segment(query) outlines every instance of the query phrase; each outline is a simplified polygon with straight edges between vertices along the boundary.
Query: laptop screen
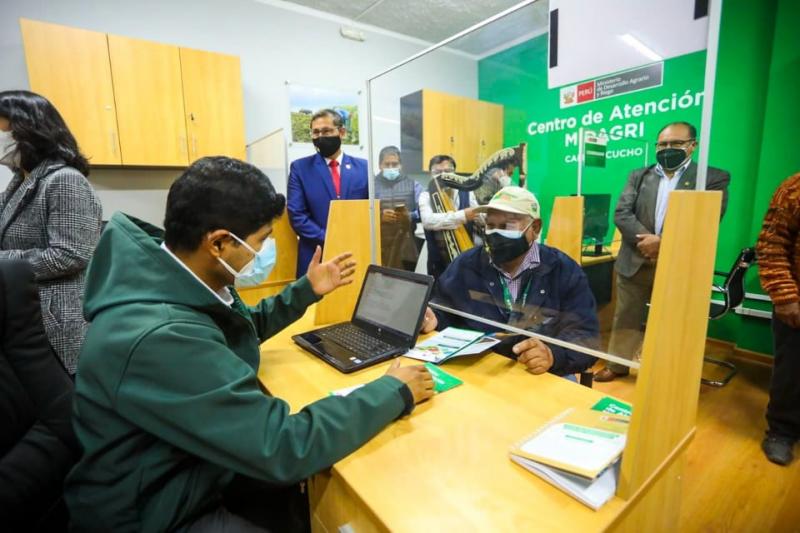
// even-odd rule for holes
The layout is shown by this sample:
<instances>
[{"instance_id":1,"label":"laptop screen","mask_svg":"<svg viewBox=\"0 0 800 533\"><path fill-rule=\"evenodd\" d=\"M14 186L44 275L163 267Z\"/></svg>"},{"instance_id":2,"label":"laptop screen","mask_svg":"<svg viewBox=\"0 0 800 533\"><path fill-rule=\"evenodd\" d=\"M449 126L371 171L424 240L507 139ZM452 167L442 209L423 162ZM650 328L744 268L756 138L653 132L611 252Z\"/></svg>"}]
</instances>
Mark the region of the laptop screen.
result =
<instances>
[{"instance_id":1,"label":"laptop screen","mask_svg":"<svg viewBox=\"0 0 800 533\"><path fill-rule=\"evenodd\" d=\"M428 284L424 281L417 281L400 277L396 277L382 272L368 271L355 314L354 319L365 321L377 326L389 328L411 337L415 335L415 331L422 307L426 302L428 291Z\"/></svg>"}]
</instances>

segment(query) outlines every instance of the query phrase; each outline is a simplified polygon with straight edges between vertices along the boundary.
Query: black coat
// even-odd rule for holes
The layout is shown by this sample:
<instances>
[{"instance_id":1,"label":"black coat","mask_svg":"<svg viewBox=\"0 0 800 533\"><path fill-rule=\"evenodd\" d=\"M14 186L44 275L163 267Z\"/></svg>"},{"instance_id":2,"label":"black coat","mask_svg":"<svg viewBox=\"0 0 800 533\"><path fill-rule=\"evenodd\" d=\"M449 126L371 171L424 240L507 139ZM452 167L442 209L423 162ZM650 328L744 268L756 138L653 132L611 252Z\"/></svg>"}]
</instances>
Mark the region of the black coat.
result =
<instances>
[{"instance_id":1,"label":"black coat","mask_svg":"<svg viewBox=\"0 0 800 533\"><path fill-rule=\"evenodd\" d=\"M32 530L52 513L51 509L61 499L63 480L79 455L79 446L71 428L72 382L50 346L43 326L37 286L31 266L27 262L19 260L2 260L0 264L0 429L0 528L7 530Z\"/></svg>"}]
</instances>

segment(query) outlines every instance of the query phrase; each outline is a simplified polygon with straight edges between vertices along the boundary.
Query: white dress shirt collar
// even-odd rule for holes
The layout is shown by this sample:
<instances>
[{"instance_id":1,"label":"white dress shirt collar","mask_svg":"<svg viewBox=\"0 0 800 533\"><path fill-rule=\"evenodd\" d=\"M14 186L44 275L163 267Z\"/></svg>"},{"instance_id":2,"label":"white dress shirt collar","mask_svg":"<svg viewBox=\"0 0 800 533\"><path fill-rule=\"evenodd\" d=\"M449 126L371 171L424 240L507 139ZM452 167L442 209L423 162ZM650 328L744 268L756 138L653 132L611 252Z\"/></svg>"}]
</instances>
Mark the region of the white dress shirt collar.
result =
<instances>
[{"instance_id":1,"label":"white dress shirt collar","mask_svg":"<svg viewBox=\"0 0 800 533\"><path fill-rule=\"evenodd\" d=\"M234 298L228 287L224 287L218 292L215 291L210 287L194 272L170 250L168 248L162 241L161 248L168 254L181 266L188 272L201 284L226 306L231 306L234 302Z\"/></svg>"},{"instance_id":2,"label":"white dress shirt collar","mask_svg":"<svg viewBox=\"0 0 800 533\"><path fill-rule=\"evenodd\" d=\"M344 155L344 151L340 151L339 155L336 159L339 165L340 170L341 168ZM330 167L330 162L334 159L332 158L324 158L327 166Z\"/></svg>"}]
</instances>

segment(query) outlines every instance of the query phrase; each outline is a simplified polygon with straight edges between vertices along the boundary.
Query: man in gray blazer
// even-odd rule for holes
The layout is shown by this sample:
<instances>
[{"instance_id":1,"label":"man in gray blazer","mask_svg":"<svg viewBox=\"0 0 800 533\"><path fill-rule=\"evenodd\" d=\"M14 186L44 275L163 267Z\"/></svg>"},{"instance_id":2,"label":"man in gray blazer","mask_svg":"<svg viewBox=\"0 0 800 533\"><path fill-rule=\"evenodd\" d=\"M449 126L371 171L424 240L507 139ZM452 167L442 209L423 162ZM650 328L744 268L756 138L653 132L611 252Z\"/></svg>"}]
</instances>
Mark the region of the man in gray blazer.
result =
<instances>
[{"instance_id":1,"label":"man in gray blazer","mask_svg":"<svg viewBox=\"0 0 800 533\"><path fill-rule=\"evenodd\" d=\"M696 147L696 128L687 122L675 122L664 126L658 135L656 159L659 163L632 171L618 202L615 213L615 223L622 235L622 244L615 266L617 274L617 300L608 352L615 355L632 358L640 348L643 337L642 327L647 317L647 308L653 284L661 237L670 192L674 190L694 190L696 185L697 165L691 159ZM723 215L727 204L730 175L727 171L708 167L706 190L719 190L723 192L722 209ZM628 367L608 362L605 368L595 374L594 379L599 382L606 382L629 373Z\"/></svg>"}]
</instances>

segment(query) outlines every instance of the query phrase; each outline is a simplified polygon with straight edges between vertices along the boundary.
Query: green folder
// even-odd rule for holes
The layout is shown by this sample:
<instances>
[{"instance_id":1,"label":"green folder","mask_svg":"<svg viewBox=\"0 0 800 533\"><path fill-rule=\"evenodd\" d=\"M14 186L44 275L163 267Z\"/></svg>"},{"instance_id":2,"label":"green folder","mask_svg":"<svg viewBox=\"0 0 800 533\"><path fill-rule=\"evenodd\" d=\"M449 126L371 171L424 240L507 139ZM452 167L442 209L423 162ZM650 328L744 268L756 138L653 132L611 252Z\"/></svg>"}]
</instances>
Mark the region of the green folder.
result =
<instances>
[{"instance_id":1,"label":"green folder","mask_svg":"<svg viewBox=\"0 0 800 533\"><path fill-rule=\"evenodd\" d=\"M425 366L431 374L434 382L434 391L437 393L441 393L461 385L463 381L446 372L434 364L430 363L425 363Z\"/></svg>"},{"instance_id":2,"label":"green folder","mask_svg":"<svg viewBox=\"0 0 800 533\"><path fill-rule=\"evenodd\" d=\"M604 397L591 407L592 410L606 412L612 414L616 414L628 416L631 416L632 412L632 405L607 396Z\"/></svg>"}]
</instances>

